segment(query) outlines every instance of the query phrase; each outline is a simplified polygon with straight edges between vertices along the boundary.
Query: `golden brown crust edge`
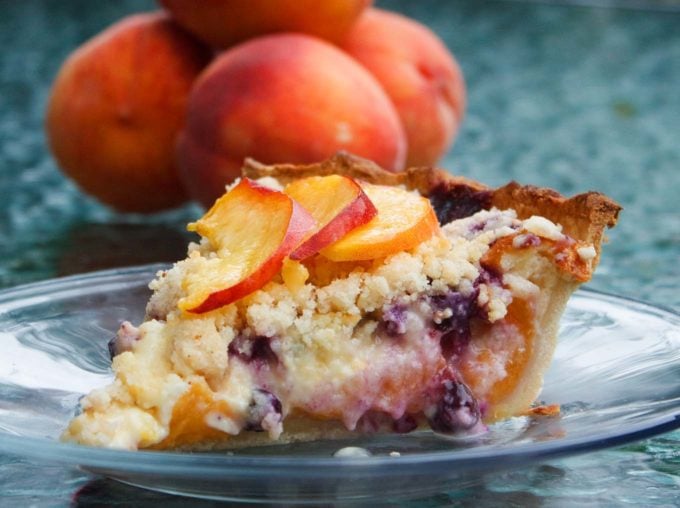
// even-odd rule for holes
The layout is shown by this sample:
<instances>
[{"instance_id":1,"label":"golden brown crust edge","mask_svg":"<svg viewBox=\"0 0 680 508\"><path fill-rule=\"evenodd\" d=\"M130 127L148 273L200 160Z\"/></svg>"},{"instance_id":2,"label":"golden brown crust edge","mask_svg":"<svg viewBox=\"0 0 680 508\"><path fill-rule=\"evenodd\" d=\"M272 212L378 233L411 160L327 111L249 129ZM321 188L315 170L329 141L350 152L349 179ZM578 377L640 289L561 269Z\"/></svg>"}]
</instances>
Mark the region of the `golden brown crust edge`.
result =
<instances>
[{"instance_id":1,"label":"golden brown crust edge","mask_svg":"<svg viewBox=\"0 0 680 508\"><path fill-rule=\"evenodd\" d=\"M551 189L528 186L522 186L514 181L493 191L492 204L500 209L513 208L520 218L526 218L532 215L541 215L562 226L563 232L577 240L591 244L595 247L597 255L592 265L593 270L599 262L602 244L605 230L616 225L622 207L602 193L592 191L580 194L567 198Z\"/></svg>"},{"instance_id":2,"label":"golden brown crust edge","mask_svg":"<svg viewBox=\"0 0 680 508\"><path fill-rule=\"evenodd\" d=\"M472 179L453 175L443 170L429 167L414 167L399 173L388 172L371 161L344 152L340 152L325 161L306 165L283 164L265 165L251 159L246 159L242 171L243 176L255 179L267 176L274 177L284 184L296 179L317 175L341 174L372 183L388 185L401 185L429 196L435 191L443 193L463 188L472 192L488 192L489 204L500 209L514 208L520 218L527 218L533 215L541 215L562 226L563 232L577 240L594 246L597 254L592 264L592 270L598 265L605 229L615 226L622 207L602 193L590 191L567 198L551 189L511 182L501 187L494 189Z\"/></svg>"}]
</instances>

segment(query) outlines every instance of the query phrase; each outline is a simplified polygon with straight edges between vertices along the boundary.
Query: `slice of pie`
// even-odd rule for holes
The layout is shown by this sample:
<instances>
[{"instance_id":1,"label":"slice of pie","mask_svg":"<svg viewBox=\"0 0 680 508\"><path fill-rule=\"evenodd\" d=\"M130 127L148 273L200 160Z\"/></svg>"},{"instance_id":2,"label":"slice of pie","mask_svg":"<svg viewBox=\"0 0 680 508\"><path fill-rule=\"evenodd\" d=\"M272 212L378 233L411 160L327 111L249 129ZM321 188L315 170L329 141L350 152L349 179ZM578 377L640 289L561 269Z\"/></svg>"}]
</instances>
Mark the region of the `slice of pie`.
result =
<instances>
[{"instance_id":1,"label":"slice of pie","mask_svg":"<svg viewBox=\"0 0 680 508\"><path fill-rule=\"evenodd\" d=\"M591 276L599 258L604 228L614 226L621 207L600 193L591 192L566 199L553 191L514 183L495 189L432 168L415 168L399 174L387 173L368 161L341 154L322 163L304 166L245 163L242 179L201 219L189 226L203 238L189 247L188 257L156 277L143 324L123 323L111 345L115 381L83 398L80 411L63 434L63 440L104 447L203 450L336 437L372 432L406 433L420 428L446 434L480 432L488 423L527 412L535 400L555 347L559 320L570 294Z\"/></svg>"}]
</instances>

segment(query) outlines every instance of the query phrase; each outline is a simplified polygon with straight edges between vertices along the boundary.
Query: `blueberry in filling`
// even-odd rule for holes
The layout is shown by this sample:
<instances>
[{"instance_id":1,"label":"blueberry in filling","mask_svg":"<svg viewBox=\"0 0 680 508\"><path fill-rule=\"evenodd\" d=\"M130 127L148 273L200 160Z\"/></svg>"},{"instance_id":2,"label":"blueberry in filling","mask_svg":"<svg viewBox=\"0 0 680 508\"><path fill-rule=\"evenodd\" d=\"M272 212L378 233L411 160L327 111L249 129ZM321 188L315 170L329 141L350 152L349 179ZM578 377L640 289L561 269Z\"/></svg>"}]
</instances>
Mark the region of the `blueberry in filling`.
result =
<instances>
[{"instance_id":1,"label":"blueberry in filling","mask_svg":"<svg viewBox=\"0 0 680 508\"><path fill-rule=\"evenodd\" d=\"M254 362L269 365L274 365L278 364L278 357L271 347L271 337L259 336L248 337L244 335L240 334L232 340L228 347L228 351L231 356L235 356L247 363Z\"/></svg>"},{"instance_id":2,"label":"blueberry in filling","mask_svg":"<svg viewBox=\"0 0 680 508\"><path fill-rule=\"evenodd\" d=\"M408 414L404 414L401 418L395 419L392 426L392 430L396 433L408 433L414 431L418 426L416 418Z\"/></svg>"},{"instance_id":3,"label":"blueberry in filling","mask_svg":"<svg viewBox=\"0 0 680 508\"><path fill-rule=\"evenodd\" d=\"M364 433L374 433L379 432L383 429L390 428L393 432L403 434L411 432L417 429L418 425L418 421L415 416L407 413L396 419L385 412L369 410L363 414L357 423L357 429Z\"/></svg>"},{"instance_id":4,"label":"blueberry in filling","mask_svg":"<svg viewBox=\"0 0 680 508\"><path fill-rule=\"evenodd\" d=\"M406 325L407 315L407 305L400 303L398 303L391 306L385 311L383 312L382 319L382 328L387 336L392 337L396 337L405 334L407 329Z\"/></svg>"},{"instance_id":5,"label":"blueberry in filling","mask_svg":"<svg viewBox=\"0 0 680 508\"><path fill-rule=\"evenodd\" d=\"M107 346L109 354L111 360L113 360L113 358L119 354L117 344L117 336L114 336L108 341Z\"/></svg>"},{"instance_id":6,"label":"blueberry in filling","mask_svg":"<svg viewBox=\"0 0 680 508\"><path fill-rule=\"evenodd\" d=\"M111 339L109 341L107 345L108 350L111 360L116 356L124 352L132 350L132 347L135 342L141 339L141 335L139 329L126 320L121 325L115 336Z\"/></svg>"},{"instance_id":7,"label":"blueberry in filling","mask_svg":"<svg viewBox=\"0 0 680 508\"><path fill-rule=\"evenodd\" d=\"M444 294L430 295L429 300L433 313L433 327L442 333L440 341L442 353L446 358L460 355L470 339L470 319L478 314L477 298L480 291L476 287L468 296L456 291L450 291Z\"/></svg>"},{"instance_id":8,"label":"blueberry in filling","mask_svg":"<svg viewBox=\"0 0 680 508\"><path fill-rule=\"evenodd\" d=\"M490 266L487 264L483 264L481 268L480 273L478 277L473 284L476 289L481 283L487 284L491 284L499 286L503 286L503 277L501 273L494 267Z\"/></svg>"},{"instance_id":9,"label":"blueberry in filling","mask_svg":"<svg viewBox=\"0 0 680 508\"><path fill-rule=\"evenodd\" d=\"M429 299L433 312L433 322L436 329L445 333L455 331L461 334L469 334L469 320L475 314L476 306L476 302L479 292L477 288L467 295L456 291L450 291L444 294L430 295Z\"/></svg>"},{"instance_id":10,"label":"blueberry in filling","mask_svg":"<svg viewBox=\"0 0 680 508\"><path fill-rule=\"evenodd\" d=\"M485 190L477 191L465 185L449 186L443 184L434 188L430 193L428 197L438 218L439 224L444 225L455 220L470 216L483 209L490 209L492 193Z\"/></svg>"},{"instance_id":11,"label":"blueberry in filling","mask_svg":"<svg viewBox=\"0 0 680 508\"><path fill-rule=\"evenodd\" d=\"M443 433L454 433L459 431L468 430L475 426L480 420L480 411L478 403L465 383L456 378L443 380L440 387L441 396L437 403L425 412L432 430Z\"/></svg>"},{"instance_id":12,"label":"blueberry in filling","mask_svg":"<svg viewBox=\"0 0 680 508\"><path fill-rule=\"evenodd\" d=\"M282 421L282 406L280 400L270 392L263 389L258 388L253 391L252 399L248 407L248 413L244 429L259 432L267 430Z\"/></svg>"}]
</instances>

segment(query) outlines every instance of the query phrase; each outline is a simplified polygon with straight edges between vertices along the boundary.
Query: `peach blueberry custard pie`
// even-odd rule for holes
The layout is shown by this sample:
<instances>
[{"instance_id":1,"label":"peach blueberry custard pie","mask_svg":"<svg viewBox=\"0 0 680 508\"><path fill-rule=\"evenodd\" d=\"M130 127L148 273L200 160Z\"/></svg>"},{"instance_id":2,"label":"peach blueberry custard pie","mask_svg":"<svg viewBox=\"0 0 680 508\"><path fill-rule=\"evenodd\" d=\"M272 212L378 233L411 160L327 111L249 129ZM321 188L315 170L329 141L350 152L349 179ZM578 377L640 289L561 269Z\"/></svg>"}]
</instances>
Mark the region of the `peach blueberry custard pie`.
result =
<instances>
[{"instance_id":1,"label":"peach blueberry custard pie","mask_svg":"<svg viewBox=\"0 0 680 508\"><path fill-rule=\"evenodd\" d=\"M188 226L201 240L189 246L187 258L156 275L143 324L123 323L110 345L115 381L83 398L80 411L62 435L64 440L103 447L202 450L380 432L405 433L424 428L448 434L481 432L488 423L527 412L536 398L556 344L558 321L570 294L590 277L599 259L604 228L615 225L620 206L595 191L567 199L550 190L511 183L497 190L432 168L414 168L398 174L385 172L370 162L343 154L309 166L245 164L242 177L202 218Z\"/></svg>"}]
</instances>

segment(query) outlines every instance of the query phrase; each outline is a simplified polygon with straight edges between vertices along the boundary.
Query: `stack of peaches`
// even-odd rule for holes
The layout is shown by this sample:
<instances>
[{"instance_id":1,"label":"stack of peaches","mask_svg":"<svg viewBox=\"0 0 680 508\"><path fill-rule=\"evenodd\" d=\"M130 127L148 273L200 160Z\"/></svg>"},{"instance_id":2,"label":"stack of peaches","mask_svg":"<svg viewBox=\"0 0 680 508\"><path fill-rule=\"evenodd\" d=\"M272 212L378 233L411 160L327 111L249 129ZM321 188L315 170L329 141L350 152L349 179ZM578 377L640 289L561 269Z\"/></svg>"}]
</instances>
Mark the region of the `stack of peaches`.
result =
<instances>
[{"instance_id":1,"label":"stack of peaches","mask_svg":"<svg viewBox=\"0 0 680 508\"><path fill-rule=\"evenodd\" d=\"M147 213L173 208L193 198L208 208L238 175L245 156L265 163L313 163L342 150L373 160L387 170L400 171L406 166L433 165L452 144L465 108L465 91L461 72L453 56L431 30L412 19L370 6L372 0L160 0L162 11L130 16L116 23L78 48L64 63L54 83L48 106L46 126L50 147L61 168L86 192L119 211Z\"/></svg>"}]
</instances>

